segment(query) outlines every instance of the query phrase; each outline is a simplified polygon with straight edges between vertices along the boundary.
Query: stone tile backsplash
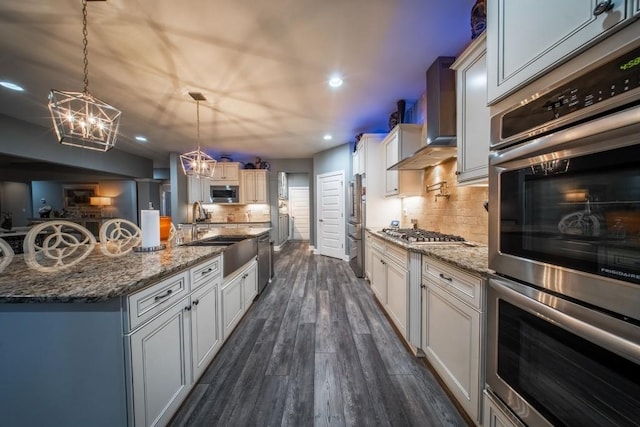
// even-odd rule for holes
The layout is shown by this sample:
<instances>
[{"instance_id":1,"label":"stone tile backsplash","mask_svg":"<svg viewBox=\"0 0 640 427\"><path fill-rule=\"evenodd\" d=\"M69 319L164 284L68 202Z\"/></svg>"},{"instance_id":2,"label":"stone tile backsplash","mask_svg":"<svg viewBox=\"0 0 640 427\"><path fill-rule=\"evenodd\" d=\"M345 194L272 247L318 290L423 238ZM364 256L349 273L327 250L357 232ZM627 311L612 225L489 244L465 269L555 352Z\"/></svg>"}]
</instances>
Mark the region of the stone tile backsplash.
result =
<instances>
[{"instance_id":1,"label":"stone tile backsplash","mask_svg":"<svg viewBox=\"0 0 640 427\"><path fill-rule=\"evenodd\" d=\"M210 221L215 222L270 222L270 206L266 204L240 205L221 205L205 205L205 209L210 215Z\"/></svg>"},{"instance_id":2,"label":"stone tile backsplash","mask_svg":"<svg viewBox=\"0 0 640 427\"><path fill-rule=\"evenodd\" d=\"M411 219L418 219L418 228L436 231L443 233L461 235L467 240L485 244L488 244L488 214L482 203L488 199L488 187L468 186L457 186L457 177L455 173L457 168L457 159L452 159L440 165L426 169L424 173L423 190L423 197L411 197L403 199L402 204L403 213L401 225L408 228L412 226ZM449 198L442 197L434 198L440 191L427 192L426 187L442 181L446 181Z\"/></svg>"}]
</instances>

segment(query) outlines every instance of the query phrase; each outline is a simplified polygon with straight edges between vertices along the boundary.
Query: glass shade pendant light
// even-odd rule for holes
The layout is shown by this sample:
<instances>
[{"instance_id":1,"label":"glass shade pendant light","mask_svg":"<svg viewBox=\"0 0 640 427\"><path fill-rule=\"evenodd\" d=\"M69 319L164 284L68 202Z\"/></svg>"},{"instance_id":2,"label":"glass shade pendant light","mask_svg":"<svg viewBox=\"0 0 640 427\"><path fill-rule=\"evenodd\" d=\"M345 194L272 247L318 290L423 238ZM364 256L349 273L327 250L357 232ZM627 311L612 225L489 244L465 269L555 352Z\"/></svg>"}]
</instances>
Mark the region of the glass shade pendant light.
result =
<instances>
[{"instance_id":1,"label":"glass shade pendant light","mask_svg":"<svg viewBox=\"0 0 640 427\"><path fill-rule=\"evenodd\" d=\"M101 1L99 0L82 0L83 26L84 88L83 92L71 92L52 89L49 95L49 108L57 137L59 143L84 148L100 151L107 151L114 147L117 137L121 111L99 99L92 96L88 90L89 81L88 76L87 1Z\"/></svg>"},{"instance_id":2,"label":"glass shade pendant light","mask_svg":"<svg viewBox=\"0 0 640 427\"><path fill-rule=\"evenodd\" d=\"M199 102L207 100L201 92L189 92L189 95L196 101L197 111L197 150L186 153L180 155L183 171L187 176L195 176L199 178L209 178L213 177L216 164L216 160L200 149L200 129Z\"/></svg>"}]
</instances>

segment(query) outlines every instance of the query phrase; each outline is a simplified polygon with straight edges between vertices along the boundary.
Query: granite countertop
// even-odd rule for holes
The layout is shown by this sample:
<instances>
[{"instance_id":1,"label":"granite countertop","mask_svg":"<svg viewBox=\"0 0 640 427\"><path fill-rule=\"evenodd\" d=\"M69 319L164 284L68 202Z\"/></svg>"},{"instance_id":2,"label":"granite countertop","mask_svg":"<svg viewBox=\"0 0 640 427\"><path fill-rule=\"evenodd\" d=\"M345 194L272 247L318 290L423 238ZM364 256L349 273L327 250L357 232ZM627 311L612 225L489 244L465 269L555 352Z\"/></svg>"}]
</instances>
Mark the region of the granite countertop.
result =
<instances>
[{"instance_id":1,"label":"granite countertop","mask_svg":"<svg viewBox=\"0 0 640 427\"><path fill-rule=\"evenodd\" d=\"M233 224L239 225L262 224L268 224L272 221L268 220L263 221L234 221L230 222L226 221L200 221L195 224L199 225L220 225ZM193 225L193 223L180 223L180 225L184 227L188 227Z\"/></svg>"},{"instance_id":2,"label":"granite countertop","mask_svg":"<svg viewBox=\"0 0 640 427\"><path fill-rule=\"evenodd\" d=\"M470 242L446 244L448 243L430 245L420 244L413 244L386 234L377 229L366 229L374 234L375 236L414 252L418 252L424 255L430 256L453 265L467 271L485 276L493 272L488 267L488 249L487 245Z\"/></svg>"},{"instance_id":3,"label":"granite countertop","mask_svg":"<svg viewBox=\"0 0 640 427\"><path fill-rule=\"evenodd\" d=\"M104 301L129 294L153 284L166 277L184 270L224 252L224 247L204 246L185 246L191 242L221 235L256 237L267 232L271 228L239 228L231 229L210 230L204 233L200 233L194 238L185 235L180 245L167 243L167 249L154 252L136 252L130 251L124 254L113 254L108 244L97 243L93 248L86 246L87 251L74 265L55 267L45 262L37 263L27 255L15 255L11 257L0 257L0 303L63 303L76 302L87 303Z\"/></svg>"}]
</instances>

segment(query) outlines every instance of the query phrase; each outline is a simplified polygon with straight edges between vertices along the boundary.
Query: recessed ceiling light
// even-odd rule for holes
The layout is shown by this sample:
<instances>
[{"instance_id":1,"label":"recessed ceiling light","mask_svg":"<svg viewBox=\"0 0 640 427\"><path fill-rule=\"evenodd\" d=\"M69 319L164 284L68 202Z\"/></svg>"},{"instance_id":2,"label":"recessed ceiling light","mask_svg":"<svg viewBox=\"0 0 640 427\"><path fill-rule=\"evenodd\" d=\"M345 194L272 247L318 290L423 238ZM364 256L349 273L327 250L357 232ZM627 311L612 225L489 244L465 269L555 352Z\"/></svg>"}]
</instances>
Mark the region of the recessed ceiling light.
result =
<instances>
[{"instance_id":1,"label":"recessed ceiling light","mask_svg":"<svg viewBox=\"0 0 640 427\"><path fill-rule=\"evenodd\" d=\"M330 140L332 139L332 135L328 134L325 134L323 137L324 140Z\"/></svg>"},{"instance_id":2,"label":"recessed ceiling light","mask_svg":"<svg viewBox=\"0 0 640 427\"><path fill-rule=\"evenodd\" d=\"M2 86L8 89L21 92L24 91L24 88L14 83L7 81L0 81L0 86Z\"/></svg>"},{"instance_id":3,"label":"recessed ceiling light","mask_svg":"<svg viewBox=\"0 0 640 427\"><path fill-rule=\"evenodd\" d=\"M147 142L148 140L145 136L139 135L135 137L136 140L140 142Z\"/></svg>"},{"instance_id":4,"label":"recessed ceiling light","mask_svg":"<svg viewBox=\"0 0 640 427\"><path fill-rule=\"evenodd\" d=\"M333 75L329 80L328 84L333 88L337 88L343 85L343 79L338 75Z\"/></svg>"}]
</instances>

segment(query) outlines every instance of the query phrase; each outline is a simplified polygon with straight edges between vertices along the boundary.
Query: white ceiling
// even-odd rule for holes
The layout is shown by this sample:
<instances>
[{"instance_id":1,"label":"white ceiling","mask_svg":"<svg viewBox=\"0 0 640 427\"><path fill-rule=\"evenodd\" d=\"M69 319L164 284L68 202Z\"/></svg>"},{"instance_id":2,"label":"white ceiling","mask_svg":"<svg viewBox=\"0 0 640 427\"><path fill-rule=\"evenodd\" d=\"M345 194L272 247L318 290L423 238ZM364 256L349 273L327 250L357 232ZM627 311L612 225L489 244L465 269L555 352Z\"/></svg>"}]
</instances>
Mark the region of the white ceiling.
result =
<instances>
[{"instance_id":1,"label":"white ceiling","mask_svg":"<svg viewBox=\"0 0 640 427\"><path fill-rule=\"evenodd\" d=\"M457 56L470 41L470 11L475 0L183 0L112 0L88 2L89 60L89 93L123 110L117 149L154 159L156 168L168 165L168 153L188 151L196 148L196 104L186 92L199 90L208 100L200 104L201 147L215 157L225 153L239 159L307 158L323 150L353 140L358 132L388 131L388 117L396 108L397 99L406 99L409 106L425 89L425 71L437 56ZM46 105L49 89L82 92L83 82L81 0L1 0L0 5L0 80L10 80L26 88L22 94L0 88L0 113L52 128ZM337 71L343 74L345 83L338 91L327 87L328 76ZM144 134L150 141L141 145L133 137ZM322 140L325 132L334 135L331 141Z\"/></svg>"}]
</instances>

